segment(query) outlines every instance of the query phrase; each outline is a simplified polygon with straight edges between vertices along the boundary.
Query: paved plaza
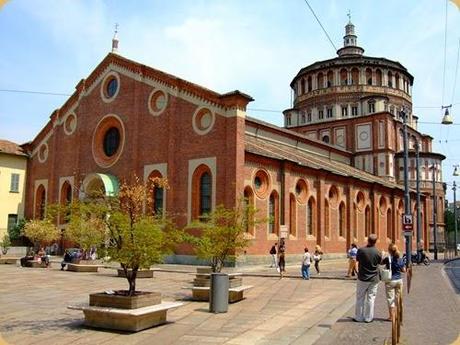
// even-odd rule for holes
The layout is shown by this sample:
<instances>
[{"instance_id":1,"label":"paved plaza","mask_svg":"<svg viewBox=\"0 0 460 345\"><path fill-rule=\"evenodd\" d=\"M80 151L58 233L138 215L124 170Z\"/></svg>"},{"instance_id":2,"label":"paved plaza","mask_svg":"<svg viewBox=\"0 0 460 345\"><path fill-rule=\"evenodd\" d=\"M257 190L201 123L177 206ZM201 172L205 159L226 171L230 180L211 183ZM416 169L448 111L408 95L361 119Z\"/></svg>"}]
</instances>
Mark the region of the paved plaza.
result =
<instances>
[{"instance_id":1,"label":"paved plaza","mask_svg":"<svg viewBox=\"0 0 460 345\"><path fill-rule=\"evenodd\" d=\"M93 329L83 326L83 313L67 309L67 305L87 303L89 293L113 289L124 289L128 286L125 279L115 277L116 271L110 268L101 269L99 273L79 273L60 271L56 263L49 269L32 269L6 265L0 265L0 308L0 334L8 344L221 344L314 344L321 345L344 344L382 344L391 335L391 324L383 319L388 316L381 284L376 309L376 320L370 324L353 323L350 318L353 314L355 286L355 280L344 279L345 260L323 261L323 274L308 281L299 279L299 266L288 266L288 277L280 280L275 271L262 266L240 269L244 274L244 284L254 285L253 289L247 292L243 301L230 305L228 313L214 314L208 312L208 303L190 301L191 292L183 287L192 285L194 266L161 265L153 279L138 279L138 289L161 292L165 301L184 301L183 306L168 313L168 324L133 334ZM428 267L416 267L413 290L405 299L406 311L406 322L403 328L403 344L452 344L459 332L458 323L460 315L458 290L450 286L449 277L455 280L459 275L460 261L449 266L437 262Z\"/></svg>"}]
</instances>

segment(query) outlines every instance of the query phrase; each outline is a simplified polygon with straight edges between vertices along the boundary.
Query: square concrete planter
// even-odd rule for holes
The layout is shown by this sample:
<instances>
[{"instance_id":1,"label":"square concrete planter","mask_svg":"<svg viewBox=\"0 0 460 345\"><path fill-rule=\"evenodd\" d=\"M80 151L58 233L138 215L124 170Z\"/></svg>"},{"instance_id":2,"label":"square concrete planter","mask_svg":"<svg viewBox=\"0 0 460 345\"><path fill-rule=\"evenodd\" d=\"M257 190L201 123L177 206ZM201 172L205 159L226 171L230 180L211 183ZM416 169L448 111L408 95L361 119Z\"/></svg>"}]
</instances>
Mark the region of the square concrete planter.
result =
<instances>
[{"instance_id":1,"label":"square concrete planter","mask_svg":"<svg viewBox=\"0 0 460 345\"><path fill-rule=\"evenodd\" d=\"M94 263L88 264L83 264L69 263L67 269L67 271L80 272L98 272L98 267L99 269L100 265L92 264ZM84 261L79 261L82 262Z\"/></svg>"},{"instance_id":2,"label":"square concrete planter","mask_svg":"<svg viewBox=\"0 0 460 345\"><path fill-rule=\"evenodd\" d=\"M85 325L92 327L135 332L166 323L167 313L169 309L176 308L184 304L179 302L161 302L161 294L154 292L143 292L134 296L129 296L101 293L90 294L90 301L89 305L81 306L68 306L69 309L84 311L85 321Z\"/></svg>"},{"instance_id":3,"label":"square concrete planter","mask_svg":"<svg viewBox=\"0 0 460 345\"><path fill-rule=\"evenodd\" d=\"M144 293L133 296L126 296L113 294L99 293L90 294L89 299L89 306L106 307L112 308L131 309L141 308L143 307L155 305L161 303L161 293L155 292L142 292Z\"/></svg>"},{"instance_id":4,"label":"square concrete planter","mask_svg":"<svg viewBox=\"0 0 460 345\"><path fill-rule=\"evenodd\" d=\"M17 263L18 259L16 258L1 257L0 260L0 264L11 264L15 265Z\"/></svg>"},{"instance_id":5,"label":"square concrete planter","mask_svg":"<svg viewBox=\"0 0 460 345\"><path fill-rule=\"evenodd\" d=\"M142 269L144 270L139 270L137 273L137 278L153 278L153 273L154 271L150 269ZM124 271L122 268L118 268L117 271L118 275L116 276L126 278L126 276ZM131 271L130 269L129 271Z\"/></svg>"}]
</instances>

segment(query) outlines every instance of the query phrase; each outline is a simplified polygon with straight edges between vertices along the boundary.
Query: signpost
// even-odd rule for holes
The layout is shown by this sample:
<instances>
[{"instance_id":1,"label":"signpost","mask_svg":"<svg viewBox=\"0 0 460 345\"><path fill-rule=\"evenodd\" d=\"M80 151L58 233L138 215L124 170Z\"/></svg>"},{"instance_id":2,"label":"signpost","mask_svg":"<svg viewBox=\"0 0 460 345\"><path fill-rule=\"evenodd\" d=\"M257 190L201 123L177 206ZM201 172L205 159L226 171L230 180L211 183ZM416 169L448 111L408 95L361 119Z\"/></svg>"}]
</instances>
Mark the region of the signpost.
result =
<instances>
[{"instance_id":1,"label":"signpost","mask_svg":"<svg viewBox=\"0 0 460 345\"><path fill-rule=\"evenodd\" d=\"M287 239L289 234L288 227L287 225L280 225L280 238L282 238Z\"/></svg>"},{"instance_id":2,"label":"signpost","mask_svg":"<svg viewBox=\"0 0 460 345\"><path fill-rule=\"evenodd\" d=\"M404 234L406 236L412 236L413 232L413 219L411 214L404 214L402 217L402 222Z\"/></svg>"}]
</instances>

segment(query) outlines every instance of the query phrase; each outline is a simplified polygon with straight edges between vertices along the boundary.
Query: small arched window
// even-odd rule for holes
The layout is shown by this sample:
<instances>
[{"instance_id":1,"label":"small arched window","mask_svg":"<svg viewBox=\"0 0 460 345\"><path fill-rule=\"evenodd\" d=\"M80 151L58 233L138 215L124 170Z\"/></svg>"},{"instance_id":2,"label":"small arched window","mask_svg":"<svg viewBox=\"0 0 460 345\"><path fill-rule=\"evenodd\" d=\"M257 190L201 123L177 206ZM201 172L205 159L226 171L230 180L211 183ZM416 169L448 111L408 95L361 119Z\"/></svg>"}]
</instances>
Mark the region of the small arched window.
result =
<instances>
[{"instance_id":1,"label":"small arched window","mask_svg":"<svg viewBox=\"0 0 460 345\"><path fill-rule=\"evenodd\" d=\"M368 205L365 210L365 237L368 237L370 234L370 208Z\"/></svg>"},{"instance_id":2,"label":"small arched window","mask_svg":"<svg viewBox=\"0 0 460 345\"><path fill-rule=\"evenodd\" d=\"M313 198L310 198L307 204L306 213L307 229L306 227L307 236L313 236L314 234L315 223L314 206L314 202Z\"/></svg>"},{"instance_id":3,"label":"small arched window","mask_svg":"<svg viewBox=\"0 0 460 345\"><path fill-rule=\"evenodd\" d=\"M269 233L275 234L278 233L279 217L279 204L278 195L276 191L274 191L270 194L269 201Z\"/></svg>"},{"instance_id":4,"label":"small arched window","mask_svg":"<svg viewBox=\"0 0 460 345\"><path fill-rule=\"evenodd\" d=\"M72 187L68 181L65 181L62 186L61 189L60 200L60 204L65 207L69 205L71 203L72 199ZM63 224L67 222L68 222L68 216L71 214L68 212L64 214L60 214L60 223Z\"/></svg>"},{"instance_id":5,"label":"small arched window","mask_svg":"<svg viewBox=\"0 0 460 345\"><path fill-rule=\"evenodd\" d=\"M164 188L158 183L158 179L162 179L163 177L159 171L155 170L155 171L151 172L149 176L148 182L150 186L149 190L151 194L151 213L154 215L162 215L164 208Z\"/></svg>"},{"instance_id":6,"label":"small arched window","mask_svg":"<svg viewBox=\"0 0 460 345\"><path fill-rule=\"evenodd\" d=\"M360 84L359 83L359 70L357 68L353 68L351 71L351 84L356 85Z\"/></svg>"},{"instance_id":7,"label":"small arched window","mask_svg":"<svg viewBox=\"0 0 460 345\"><path fill-rule=\"evenodd\" d=\"M345 231L345 207L344 203L341 203L339 207L339 219L338 223L339 227L339 237L344 237Z\"/></svg>"},{"instance_id":8,"label":"small arched window","mask_svg":"<svg viewBox=\"0 0 460 345\"><path fill-rule=\"evenodd\" d=\"M331 238L330 237L330 218L329 207L329 203L327 199L325 201L324 220L324 227L325 237Z\"/></svg>"},{"instance_id":9,"label":"small arched window","mask_svg":"<svg viewBox=\"0 0 460 345\"><path fill-rule=\"evenodd\" d=\"M345 69L341 69L340 72L340 84L343 85L348 85L348 71Z\"/></svg>"},{"instance_id":10,"label":"small arched window","mask_svg":"<svg viewBox=\"0 0 460 345\"><path fill-rule=\"evenodd\" d=\"M317 88L319 89L324 88L324 77L323 73L320 72L317 77Z\"/></svg>"},{"instance_id":11,"label":"small arched window","mask_svg":"<svg viewBox=\"0 0 460 345\"><path fill-rule=\"evenodd\" d=\"M367 85L372 85L372 70L369 68L367 68L365 72L366 76L366 81Z\"/></svg>"},{"instance_id":12,"label":"small arched window","mask_svg":"<svg viewBox=\"0 0 460 345\"><path fill-rule=\"evenodd\" d=\"M394 233L393 229L392 218L391 209L388 209L387 212L387 237L391 239L392 241L396 240L394 238Z\"/></svg>"},{"instance_id":13,"label":"small arched window","mask_svg":"<svg viewBox=\"0 0 460 345\"><path fill-rule=\"evenodd\" d=\"M212 199L213 195L212 180L212 175L210 170L208 166L203 164L197 167L193 175L192 182L193 189L192 193L192 215L193 219L201 219L205 220L207 216L212 210Z\"/></svg>"},{"instance_id":14,"label":"small arched window","mask_svg":"<svg viewBox=\"0 0 460 345\"><path fill-rule=\"evenodd\" d=\"M46 191L44 186L40 185L37 189L36 194L35 216L35 218L42 219L44 219L45 215L46 201Z\"/></svg>"},{"instance_id":15,"label":"small arched window","mask_svg":"<svg viewBox=\"0 0 460 345\"><path fill-rule=\"evenodd\" d=\"M334 83L333 82L333 73L332 71L328 71L327 76L327 87L332 87Z\"/></svg>"},{"instance_id":16,"label":"small arched window","mask_svg":"<svg viewBox=\"0 0 460 345\"><path fill-rule=\"evenodd\" d=\"M254 220L249 218L254 216L253 215L250 209L250 208L254 206L254 194L251 188L252 187L247 186L244 190L243 206L245 230L248 234L249 233L253 234L254 228L252 224Z\"/></svg>"},{"instance_id":17,"label":"small arched window","mask_svg":"<svg viewBox=\"0 0 460 345\"><path fill-rule=\"evenodd\" d=\"M388 87L392 88L393 86L393 75L391 71L389 71L388 74Z\"/></svg>"},{"instance_id":18,"label":"small arched window","mask_svg":"<svg viewBox=\"0 0 460 345\"><path fill-rule=\"evenodd\" d=\"M307 79L307 92L311 92L312 90L312 78L310 75Z\"/></svg>"},{"instance_id":19,"label":"small arched window","mask_svg":"<svg viewBox=\"0 0 460 345\"><path fill-rule=\"evenodd\" d=\"M376 72L376 85L378 86L382 86L382 73L380 69L377 69Z\"/></svg>"}]
</instances>

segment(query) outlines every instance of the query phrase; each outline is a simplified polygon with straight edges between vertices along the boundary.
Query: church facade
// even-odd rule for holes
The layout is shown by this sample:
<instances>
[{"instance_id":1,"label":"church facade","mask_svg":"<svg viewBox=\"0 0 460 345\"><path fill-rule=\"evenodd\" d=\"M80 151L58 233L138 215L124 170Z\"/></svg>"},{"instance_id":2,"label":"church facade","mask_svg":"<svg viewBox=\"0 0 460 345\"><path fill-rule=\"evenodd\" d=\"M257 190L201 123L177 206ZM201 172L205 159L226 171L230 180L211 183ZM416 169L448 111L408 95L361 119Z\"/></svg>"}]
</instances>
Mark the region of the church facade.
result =
<instances>
[{"instance_id":1,"label":"church facade","mask_svg":"<svg viewBox=\"0 0 460 345\"><path fill-rule=\"evenodd\" d=\"M73 94L62 107L53 112L48 123L26 148L29 153L27 181L26 217L43 217L48 203L66 203L95 189L102 189L109 195L116 193L120 182L136 175L146 180L151 176L168 178L169 189L154 189L154 211L172 214L179 228L201 218L220 204L231 208L243 199L255 206L260 216L269 220L248 230L246 236L251 240L244 256L247 262L262 260L273 243L283 236L287 241L287 255L302 254L304 246L313 247L318 243L326 253L344 253L352 242L362 244L370 233L378 233L381 249L392 241L403 247L401 217L404 212L401 164L401 120L390 107L411 106L410 90L414 78L399 64L388 60L363 57L361 49L352 41L339 51L339 58L313 64L302 69L291 84L296 96L293 108L284 112L285 124L283 128L249 117L245 107L254 99L238 90L221 94L110 52L87 78L80 81ZM431 152L431 138L416 131L416 116L410 115L411 142L421 144L423 166L441 163L443 156ZM426 187L421 195L422 227L425 248L429 246L431 201L427 185L432 170L426 169L422 174ZM177 261L187 261L193 253L182 248L176 254ZM346 39L353 39L354 33L349 23ZM415 209L415 194L411 191L411 209ZM437 184L441 185L441 175L438 169ZM445 194L440 188L438 196L443 199ZM440 217L438 225L441 232L443 223Z\"/></svg>"}]
</instances>

